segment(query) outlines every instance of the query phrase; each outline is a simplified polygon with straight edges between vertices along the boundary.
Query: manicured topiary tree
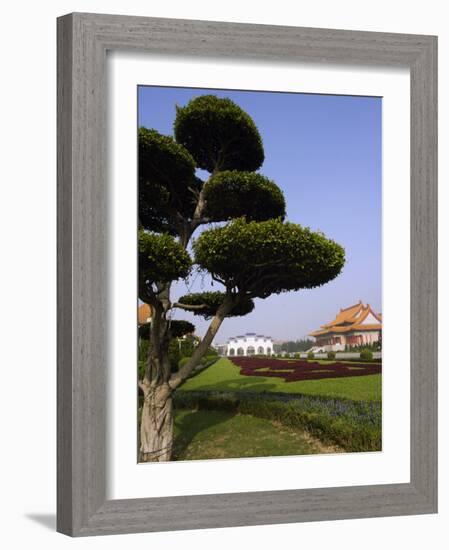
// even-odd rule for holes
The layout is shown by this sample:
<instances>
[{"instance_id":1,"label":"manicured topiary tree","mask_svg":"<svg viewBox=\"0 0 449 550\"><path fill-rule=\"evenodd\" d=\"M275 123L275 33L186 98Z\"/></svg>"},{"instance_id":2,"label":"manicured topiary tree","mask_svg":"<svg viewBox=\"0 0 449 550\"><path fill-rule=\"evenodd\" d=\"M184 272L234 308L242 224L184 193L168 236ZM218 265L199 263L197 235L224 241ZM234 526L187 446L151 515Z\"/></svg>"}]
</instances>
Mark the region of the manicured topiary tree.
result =
<instances>
[{"instance_id":1,"label":"manicured topiary tree","mask_svg":"<svg viewBox=\"0 0 449 550\"><path fill-rule=\"evenodd\" d=\"M323 285L337 276L344 265L344 249L320 233L285 220L285 203L282 191L274 182L257 172L265 159L261 137L253 119L231 100L205 95L193 99L184 107L177 107L173 137L160 135L156 130L139 128L139 298L153 307L151 323L146 332L149 340L147 366L138 384L144 396L140 430L140 461L156 461L169 460L172 452L173 430L172 394L189 376L207 352L224 318L250 313L254 307L254 298L266 298L270 295ZM172 372L169 356L170 340L192 331L192 324L169 320L174 308L192 312L210 321L209 327L190 358L183 361L178 371ZM170 296L171 283L188 276L193 266L210 274L220 291L188 294L174 302ZM213 222L226 222L205 229L195 241L191 238L198 227ZM198 167L210 173L204 182L195 175Z\"/></svg>"}]
</instances>

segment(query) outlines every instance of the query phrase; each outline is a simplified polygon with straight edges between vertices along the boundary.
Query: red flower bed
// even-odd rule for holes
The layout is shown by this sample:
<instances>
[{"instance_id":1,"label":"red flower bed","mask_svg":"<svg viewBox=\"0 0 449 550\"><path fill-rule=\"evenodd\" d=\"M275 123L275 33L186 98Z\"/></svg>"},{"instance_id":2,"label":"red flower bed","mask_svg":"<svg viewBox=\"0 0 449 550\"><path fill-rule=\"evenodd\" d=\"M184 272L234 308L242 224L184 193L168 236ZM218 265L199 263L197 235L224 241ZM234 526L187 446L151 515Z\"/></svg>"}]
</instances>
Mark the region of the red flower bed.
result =
<instances>
[{"instance_id":1,"label":"red flower bed","mask_svg":"<svg viewBox=\"0 0 449 550\"><path fill-rule=\"evenodd\" d=\"M283 378L286 382L290 382L302 380L314 380L328 378L362 376L381 373L381 363L368 364L360 363L344 363L336 362L328 364L321 364L317 362L309 362L302 360L281 360L274 358L260 358L240 356L230 358L233 363L240 368L240 374L247 376L253 376L276 377Z\"/></svg>"}]
</instances>

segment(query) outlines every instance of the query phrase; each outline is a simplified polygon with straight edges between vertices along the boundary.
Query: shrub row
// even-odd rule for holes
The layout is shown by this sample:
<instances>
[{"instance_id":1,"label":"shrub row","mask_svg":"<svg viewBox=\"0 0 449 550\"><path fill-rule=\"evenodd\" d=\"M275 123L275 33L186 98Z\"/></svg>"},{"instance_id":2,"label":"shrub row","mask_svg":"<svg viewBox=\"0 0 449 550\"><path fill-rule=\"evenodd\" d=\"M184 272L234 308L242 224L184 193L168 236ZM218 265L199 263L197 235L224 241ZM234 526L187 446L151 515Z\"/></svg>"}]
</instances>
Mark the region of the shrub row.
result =
<instances>
[{"instance_id":1,"label":"shrub row","mask_svg":"<svg viewBox=\"0 0 449 550\"><path fill-rule=\"evenodd\" d=\"M360 351L359 357L341 358L342 361L361 361L380 362L383 360L380 358L374 358L372 350L365 349ZM317 358L318 359L322 358L317 356L321 356L326 355L326 358L332 360L336 359L336 351L330 351L326 353L324 352L316 354L313 352L307 352L306 358L309 360ZM294 359L302 359L301 353L295 353L289 355L275 354L272 356L273 358ZM255 355L252 357L267 357L265 356Z\"/></svg>"},{"instance_id":2,"label":"shrub row","mask_svg":"<svg viewBox=\"0 0 449 550\"><path fill-rule=\"evenodd\" d=\"M304 429L325 443L335 444L350 452L356 452L377 451L381 450L381 404L376 402L365 402L300 395L257 395L249 393L211 392L178 392L174 394L175 406L179 409L219 410L250 415L278 422L288 427Z\"/></svg>"},{"instance_id":3,"label":"shrub row","mask_svg":"<svg viewBox=\"0 0 449 550\"><path fill-rule=\"evenodd\" d=\"M360 359L364 360L365 361L372 361L373 359L373 353L371 350L367 349L363 349L360 353Z\"/></svg>"}]
</instances>

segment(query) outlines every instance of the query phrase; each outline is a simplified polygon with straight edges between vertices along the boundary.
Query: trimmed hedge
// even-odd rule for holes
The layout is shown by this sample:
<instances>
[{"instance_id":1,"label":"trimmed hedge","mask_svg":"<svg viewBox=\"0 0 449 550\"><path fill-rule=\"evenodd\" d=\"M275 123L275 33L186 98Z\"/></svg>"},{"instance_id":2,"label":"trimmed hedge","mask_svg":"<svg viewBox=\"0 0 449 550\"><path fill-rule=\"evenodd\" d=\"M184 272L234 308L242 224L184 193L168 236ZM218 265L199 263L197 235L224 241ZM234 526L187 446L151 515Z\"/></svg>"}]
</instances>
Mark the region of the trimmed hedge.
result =
<instances>
[{"instance_id":1,"label":"trimmed hedge","mask_svg":"<svg viewBox=\"0 0 449 550\"><path fill-rule=\"evenodd\" d=\"M358 363L362 362L367 362L379 364L382 364L382 358L378 358L364 359L360 357L358 358L349 358L341 359L341 361L346 362L353 362Z\"/></svg>"},{"instance_id":2,"label":"trimmed hedge","mask_svg":"<svg viewBox=\"0 0 449 550\"><path fill-rule=\"evenodd\" d=\"M264 395L238 392L190 392L174 393L175 407L182 409L218 410L250 415L275 421L292 428L304 429L324 442L336 444L350 452L381 451L382 412L380 403L373 403L300 395L278 394Z\"/></svg>"},{"instance_id":3,"label":"trimmed hedge","mask_svg":"<svg viewBox=\"0 0 449 550\"><path fill-rule=\"evenodd\" d=\"M360 359L364 361L372 361L373 359L373 355L372 351L368 349L365 349L360 352Z\"/></svg>"}]
</instances>

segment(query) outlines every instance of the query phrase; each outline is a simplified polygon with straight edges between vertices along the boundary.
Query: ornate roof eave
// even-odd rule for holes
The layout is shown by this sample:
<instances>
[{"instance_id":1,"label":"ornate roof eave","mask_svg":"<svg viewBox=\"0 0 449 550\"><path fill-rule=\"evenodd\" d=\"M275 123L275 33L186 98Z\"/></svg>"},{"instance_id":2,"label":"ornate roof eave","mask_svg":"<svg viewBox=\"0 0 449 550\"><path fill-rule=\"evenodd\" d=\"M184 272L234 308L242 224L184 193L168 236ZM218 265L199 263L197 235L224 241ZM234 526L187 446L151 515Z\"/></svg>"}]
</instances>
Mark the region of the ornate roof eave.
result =
<instances>
[{"instance_id":1,"label":"ornate roof eave","mask_svg":"<svg viewBox=\"0 0 449 550\"><path fill-rule=\"evenodd\" d=\"M360 325L355 324L350 326L344 327L335 327L332 329L320 331L316 331L308 334L311 336L319 336L337 334L352 332L368 331L377 330L382 330L382 325L378 324Z\"/></svg>"},{"instance_id":2,"label":"ornate roof eave","mask_svg":"<svg viewBox=\"0 0 449 550\"><path fill-rule=\"evenodd\" d=\"M308 335L315 337L333 333L337 334L350 332L355 330L359 331L378 330L382 330L382 316L374 312L368 303L365 307L360 301L359 303L344 309L340 309L340 313L336 317L334 321L330 323L321 326L319 330L313 331ZM360 324L367 318L370 313L380 324L371 323L366 325Z\"/></svg>"}]
</instances>

